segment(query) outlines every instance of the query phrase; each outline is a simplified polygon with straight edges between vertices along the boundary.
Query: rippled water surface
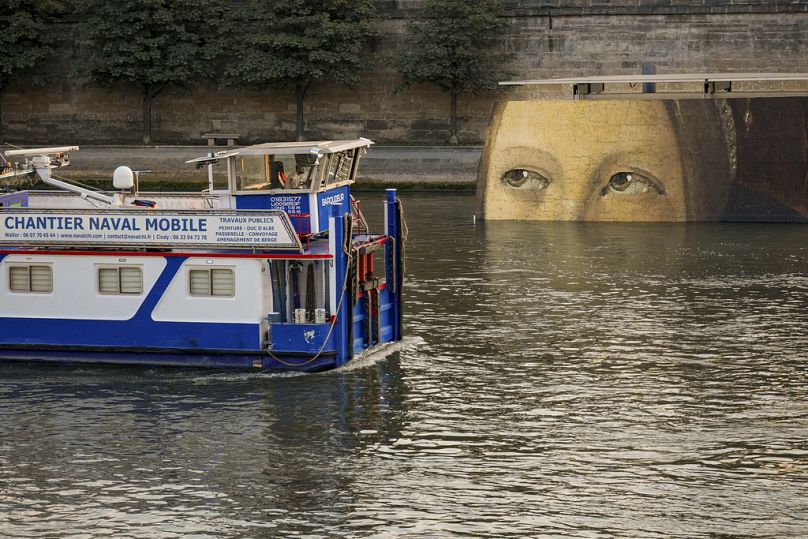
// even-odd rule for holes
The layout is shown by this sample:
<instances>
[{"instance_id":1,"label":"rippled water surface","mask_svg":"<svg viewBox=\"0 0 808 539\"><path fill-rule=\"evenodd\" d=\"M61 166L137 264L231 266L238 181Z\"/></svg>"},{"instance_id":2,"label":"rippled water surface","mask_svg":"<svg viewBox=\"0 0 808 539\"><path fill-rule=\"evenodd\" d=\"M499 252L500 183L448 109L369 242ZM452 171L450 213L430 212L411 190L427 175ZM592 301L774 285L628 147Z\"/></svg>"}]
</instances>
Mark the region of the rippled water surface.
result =
<instances>
[{"instance_id":1,"label":"rippled water surface","mask_svg":"<svg viewBox=\"0 0 808 539\"><path fill-rule=\"evenodd\" d=\"M165 369L0 365L0 537L546 537L808 537L808 246L805 225L702 224L668 225L472 223L473 196L403 195L409 224L406 340L399 348L326 374L286 376ZM364 196L366 210L378 221L379 196Z\"/></svg>"}]
</instances>

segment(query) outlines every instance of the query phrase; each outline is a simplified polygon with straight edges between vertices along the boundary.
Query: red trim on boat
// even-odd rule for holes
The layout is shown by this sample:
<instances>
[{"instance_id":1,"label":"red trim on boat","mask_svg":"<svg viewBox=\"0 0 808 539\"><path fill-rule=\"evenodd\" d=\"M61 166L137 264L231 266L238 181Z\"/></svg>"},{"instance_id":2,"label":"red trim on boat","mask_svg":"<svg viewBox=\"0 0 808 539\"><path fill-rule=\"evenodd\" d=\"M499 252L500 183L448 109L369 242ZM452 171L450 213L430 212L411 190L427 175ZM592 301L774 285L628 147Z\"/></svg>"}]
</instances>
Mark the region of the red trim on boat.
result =
<instances>
[{"instance_id":1,"label":"red trim on boat","mask_svg":"<svg viewBox=\"0 0 808 539\"><path fill-rule=\"evenodd\" d=\"M9 255L63 255L96 256L119 256L133 257L142 256L204 258L250 258L273 259L284 259L288 260L299 259L329 260L333 258L329 253L318 254L290 254L268 253L222 253L200 252L162 252L122 251L90 251L68 250L59 251L55 250L6 250L0 249L0 254Z\"/></svg>"}]
</instances>

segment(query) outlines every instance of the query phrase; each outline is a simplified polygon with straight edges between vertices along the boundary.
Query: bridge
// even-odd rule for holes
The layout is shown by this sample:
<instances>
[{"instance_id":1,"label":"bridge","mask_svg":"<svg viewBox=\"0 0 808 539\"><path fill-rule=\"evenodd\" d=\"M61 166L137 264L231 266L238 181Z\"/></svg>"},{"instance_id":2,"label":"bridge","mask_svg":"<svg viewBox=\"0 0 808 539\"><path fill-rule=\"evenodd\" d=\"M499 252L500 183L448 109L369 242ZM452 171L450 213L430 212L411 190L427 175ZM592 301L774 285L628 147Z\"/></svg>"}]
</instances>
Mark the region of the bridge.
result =
<instances>
[{"instance_id":1,"label":"bridge","mask_svg":"<svg viewBox=\"0 0 808 539\"><path fill-rule=\"evenodd\" d=\"M706 97L720 96L725 97L742 83L747 83L743 93L748 96L748 91L761 92L759 88L752 87L748 83L775 87L781 83L794 81L801 82L808 81L808 73L694 73L692 74L650 74L598 76L528 80L504 81L499 83L500 86L533 86L568 85L572 87L572 99L579 99L596 96L606 93L606 85L617 86L624 90L627 85L630 91L624 92L612 92L607 95L612 97L621 93L636 94L641 93L633 90L639 84L643 85L643 93L649 94L656 93L655 84L674 84L685 85L686 89L673 91L669 93L696 93ZM767 95L785 90L768 89L762 91ZM804 92L788 92L789 95L808 94ZM651 90L646 90L650 86Z\"/></svg>"}]
</instances>

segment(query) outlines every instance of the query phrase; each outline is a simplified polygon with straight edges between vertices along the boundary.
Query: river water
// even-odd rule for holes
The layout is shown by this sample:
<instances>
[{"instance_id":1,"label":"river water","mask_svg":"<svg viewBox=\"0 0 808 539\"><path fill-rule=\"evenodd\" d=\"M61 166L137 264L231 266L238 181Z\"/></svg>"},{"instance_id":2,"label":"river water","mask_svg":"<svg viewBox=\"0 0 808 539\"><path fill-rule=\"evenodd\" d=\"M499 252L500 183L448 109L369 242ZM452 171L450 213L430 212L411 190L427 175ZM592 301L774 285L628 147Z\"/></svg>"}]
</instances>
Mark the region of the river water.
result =
<instances>
[{"instance_id":1,"label":"river water","mask_svg":"<svg viewBox=\"0 0 808 539\"><path fill-rule=\"evenodd\" d=\"M725 537L808 537L808 246L806 225L692 224L472 223L473 196L403 194L408 225L406 341L395 350L363 359L338 371L313 375L270 375L169 369L0 365L0 536L7 537ZM378 222L381 196L365 196L364 209Z\"/></svg>"}]
</instances>

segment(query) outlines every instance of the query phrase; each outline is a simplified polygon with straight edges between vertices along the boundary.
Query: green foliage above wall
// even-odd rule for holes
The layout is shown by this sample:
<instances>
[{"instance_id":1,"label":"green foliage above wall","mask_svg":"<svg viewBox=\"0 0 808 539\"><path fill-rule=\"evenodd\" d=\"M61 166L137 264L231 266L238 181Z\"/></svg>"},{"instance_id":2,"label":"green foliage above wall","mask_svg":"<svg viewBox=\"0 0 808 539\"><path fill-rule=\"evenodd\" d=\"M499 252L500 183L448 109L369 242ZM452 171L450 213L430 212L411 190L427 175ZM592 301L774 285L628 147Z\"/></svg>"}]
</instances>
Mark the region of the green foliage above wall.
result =
<instances>
[{"instance_id":1,"label":"green foliage above wall","mask_svg":"<svg viewBox=\"0 0 808 539\"><path fill-rule=\"evenodd\" d=\"M2 92L9 83L18 79L25 79L40 83L42 78L35 69L50 53L53 40L52 29L49 24L53 15L58 12L60 3L49 0L0 0L0 98ZM2 141L2 120L0 115L0 144Z\"/></svg>"},{"instance_id":2,"label":"green foliage above wall","mask_svg":"<svg viewBox=\"0 0 808 539\"><path fill-rule=\"evenodd\" d=\"M214 60L221 45L222 20L225 7L223 0L142 0L135 2L128 0L86 0L85 4L88 14L85 31L86 41L83 48L78 73L90 77L94 83L103 86L126 84L140 88L143 98L143 144L152 144L151 127L151 108L153 99L167 87L192 85L202 78L214 76Z\"/></svg>"},{"instance_id":3,"label":"green foliage above wall","mask_svg":"<svg viewBox=\"0 0 808 539\"><path fill-rule=\"evenodd\" d=\"M361 52L370 39L378 33L375 0L248 0L235 14L229 37L233 58L225 67L224 80L227 85L245 88L262 89L269 87L288 87L294 90L296 98L297 139L302 141L304 132L304 97L312 85L324 81L353 85L358 83L358 71L366 64Z\"/></svg>"},{"instance_id":4,"label":"green foliage above wall","mask_svg":"<svg viewBox=\"0 0 808 539\"><path fill-rule=\"evenodd\" d=\"M497 49L497 40L506 31L508 24L504 18L499 17L502 7L501 0L425 0L420 14L408 24L410 46L403 51L399 64L399 70L403 78L402 89L414 83L433 83L450 94L451 110L450 142L457 143L458 132L457 121L457 98L460 94L484 92L496 89L497 82L504 78L503 70L510 57Z\"/></svg>"}]
</instances>

